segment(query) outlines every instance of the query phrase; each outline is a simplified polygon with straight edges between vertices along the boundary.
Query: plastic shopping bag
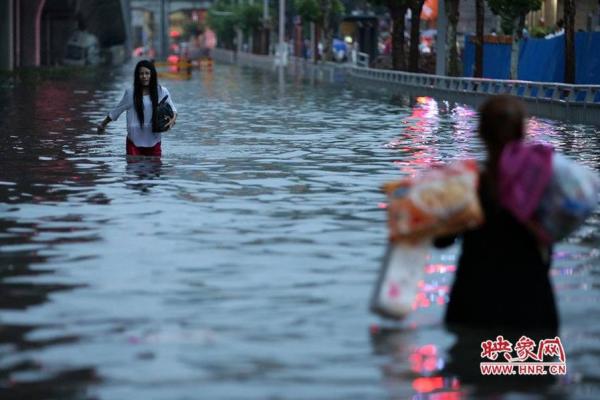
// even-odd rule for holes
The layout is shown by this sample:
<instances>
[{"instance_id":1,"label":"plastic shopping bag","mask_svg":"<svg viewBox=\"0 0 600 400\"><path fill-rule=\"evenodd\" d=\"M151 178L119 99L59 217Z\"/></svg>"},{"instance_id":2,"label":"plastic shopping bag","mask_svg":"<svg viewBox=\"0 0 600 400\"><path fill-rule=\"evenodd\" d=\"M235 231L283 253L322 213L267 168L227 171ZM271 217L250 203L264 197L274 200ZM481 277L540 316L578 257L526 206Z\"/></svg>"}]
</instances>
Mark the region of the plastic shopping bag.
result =
<instances>
[{"instance_id":1,"label":"plastic shopping bag","mask_svg":"<svg viewBox=\"0 0 600 400\"><path fill-rule=\"evenodd\" d=\"M462 160L449 165L434 168L424 172L416 177L389 183L383 186L387 193L389 201L388 210L388 221L390 240L395 242L402 241L416 241L441 236L456 234L477 226L483 222L483 214L479 203L477 191L479 174L476 160Z\"/></svg>"},{"instance_id":2,"label":"plastic shopping bag","mask_svg":"<svg viewBox=\"0 0 600 400\"><path fill-rule=\"evenodd\" d=\"M371 301L371 311L385 317L397 319L404 318L413 308L418 292L418 282L424 279L426 260L431 242L426 240L415 243L389 243L380 271L379 275Z\"/></svg>"},{"instance_id":3,"label":"plastic shopping bag","mask_svg":"<svg viewBox=\"0 0 600 400\"><path fill-rule=\"evenodd\" d=\"M556 153L553 158L553 175L542 197L535 216L535 220L541 239L548 243L563 239L583 224L586 218L590 216L598 204L600 197L600 179L597 174L577 163L560 154Z\"/></svg>"},{"instance_id":4,"label":"plastic shopping bag","mask_svg":"<svg viewBox=\"0 0 600 400\"><path fill-rule=\"evenodd\" d=\"M499 169L499 187L500 203L522 223L528 226L542 242L549 244L563 239L577 229L593 211L598 203L600 192L600 180L597 174L561 154L555 152L550 145L515 141L506 145L500 158Z\"/></svg>"},{"instance_id":5,"label":"plastic shopping bag","mask_svg":"<svg viewBox=\"0 0 600 400\"><path fill-rule=\"evenodd\" d=\"M483 222L483 214L479 203L477 190L479 173L477 163L473 160L466 160L428 170L414 178L409 178L383 185L389 199L388 210L389 241L386 253L372 297L370 307L372 311L385 317L397 319L404 318L412 309L418 293L418 282L424 279L428 252L435 237L457 234L477 226Z\"/></svg>"}]
</instances>

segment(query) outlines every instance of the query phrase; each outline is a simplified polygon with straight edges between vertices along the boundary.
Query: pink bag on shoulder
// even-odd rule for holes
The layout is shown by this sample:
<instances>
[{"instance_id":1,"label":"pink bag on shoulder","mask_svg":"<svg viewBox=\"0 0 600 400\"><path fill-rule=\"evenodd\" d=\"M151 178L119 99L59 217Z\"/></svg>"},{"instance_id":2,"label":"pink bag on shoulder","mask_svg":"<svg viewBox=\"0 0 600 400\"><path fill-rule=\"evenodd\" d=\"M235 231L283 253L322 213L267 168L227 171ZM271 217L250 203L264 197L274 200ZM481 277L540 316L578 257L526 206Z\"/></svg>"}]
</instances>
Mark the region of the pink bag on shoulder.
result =
<instances>
[{"instance_id":1,"label":"pink bag on shoulder","mask_svg":"<svg viewBox=\"0 0 600 400\"><path fill-rule=\"evenodd\" d=\"M555 153L550 145L538 144L527 144L520 141L515 141L505 146L499 162L498 178L500 203L522 223L531 228L541 242L548 244L562 240L584 223L597 206L600 195L600 179L596 173L559 153Z\"/></svg>"},{"instance_id":2,"label":"pink bag on shoulder","mask_svg":"<svg viewBox=\"0 0 600 400\"><path fill-rule=\"evenodd\" d=\"M521 141L515 141L506 145L502 152L499 164L499 193L501 205L507 209L522 223L530 221L534 215L539 205L545 190L552 179L553 170L552 161L554 150L552 146L540 143L527 144Z\"/></svg>"}]
</instances>

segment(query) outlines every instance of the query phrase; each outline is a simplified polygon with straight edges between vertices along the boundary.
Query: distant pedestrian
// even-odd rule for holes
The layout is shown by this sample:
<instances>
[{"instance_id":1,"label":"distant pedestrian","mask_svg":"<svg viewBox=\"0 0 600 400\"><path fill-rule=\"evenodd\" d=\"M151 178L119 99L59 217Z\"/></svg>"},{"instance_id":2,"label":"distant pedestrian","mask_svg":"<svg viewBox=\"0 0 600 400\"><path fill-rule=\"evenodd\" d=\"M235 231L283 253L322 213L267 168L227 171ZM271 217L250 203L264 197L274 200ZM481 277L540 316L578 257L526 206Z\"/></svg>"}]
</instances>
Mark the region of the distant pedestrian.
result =
<instances>
[{"instance_id":1,"label":"distant pedestrian","mask_svg":"<svg viewBox=\"0 0 600 400\"><path fill-rule=\"evenodd\" d=\"M564 21L565 20L561 19L557 21L557 22L553 32L550 33L545 36L545 39L550 39L564 34Z\"/></svg>"},{"instance_id":2,"label":"distant pedestrian","mask_svg":"<svg viewBox=\"0 0 600 400\"><path fill-rule=\"evenodd\" d=\"M157 108L158 104L164 99L169 103L174 113L173 117L166 121L166 128L169 129L175 125L177 117L176 109L167 88L158 84L156 68L149 60L142 60L135 66L133 87L126 90L117 106L112 110L98 126L98 131L104 131L109 122L117 120L123 112L127 110L127 127L126 154L133 156L161 156L161 133L159 127Z\"/></svg>"}]
</instances>

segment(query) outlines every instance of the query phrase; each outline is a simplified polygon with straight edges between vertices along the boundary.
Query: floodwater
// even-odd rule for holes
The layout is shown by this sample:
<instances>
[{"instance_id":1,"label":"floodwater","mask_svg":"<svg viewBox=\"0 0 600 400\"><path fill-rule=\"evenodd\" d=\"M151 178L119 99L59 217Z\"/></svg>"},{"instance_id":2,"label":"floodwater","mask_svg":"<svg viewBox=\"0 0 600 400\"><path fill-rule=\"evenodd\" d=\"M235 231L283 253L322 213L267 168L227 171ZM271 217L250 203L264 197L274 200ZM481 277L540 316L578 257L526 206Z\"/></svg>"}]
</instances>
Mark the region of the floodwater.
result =
<instances>
[{"instance_id":1,"label":"floodwater","mask_svg":"<svg viewBox=\"0 0 600 400\"><path fill-rule=\"evenodd\" d=\"M458 248L432 253L416 310L403 324L384 324L368 311L368 302L385 247L386 229L381 184L438 162L483 154L474 134L476 116L472 108L426 98L392 100L339 87L291 80L281 83L274 74L220 65L211 73L196 74L191 81L162 81L170 90L181 114L175 129L163 136L163 160L128 163L125 157L125 117L112 124L103 135L93 129L131 81L132 65L111 71L29 74L0 80L0 395L1 399L392 399L533 398L600 398L600 221L598 213L570 238L555 247L553 275L562 324L560 335L567 355L567 374L548 384L532 381L492 383L448 368L468 334L450 333L441 322ZM600 139L597 128L532 118L529 125L531 134L600 171Z\"/></svg>"}]
</instances>

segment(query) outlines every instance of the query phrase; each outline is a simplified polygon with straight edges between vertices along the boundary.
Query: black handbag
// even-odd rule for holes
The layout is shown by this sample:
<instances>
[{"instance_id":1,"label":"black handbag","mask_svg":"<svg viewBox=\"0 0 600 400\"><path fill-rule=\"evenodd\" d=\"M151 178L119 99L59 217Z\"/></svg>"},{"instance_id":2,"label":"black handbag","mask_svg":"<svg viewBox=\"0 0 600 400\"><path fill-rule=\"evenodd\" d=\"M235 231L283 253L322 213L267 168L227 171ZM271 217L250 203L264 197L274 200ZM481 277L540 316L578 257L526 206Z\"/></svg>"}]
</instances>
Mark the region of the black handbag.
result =
<instances>
[{"instance_id":1,"label":"black handbag","mask_svg":"<svg viewBox=\"0 0 600 400\"><path fill-rule=\"evenodd\" d=\"M170 128L166 125L170 120L170 119L174 117L174 112L170 104L165 100L169 99L167 94L159 103L156 109L157 117L156 132L165 132Z\"/></svg>"}]
</instances>

